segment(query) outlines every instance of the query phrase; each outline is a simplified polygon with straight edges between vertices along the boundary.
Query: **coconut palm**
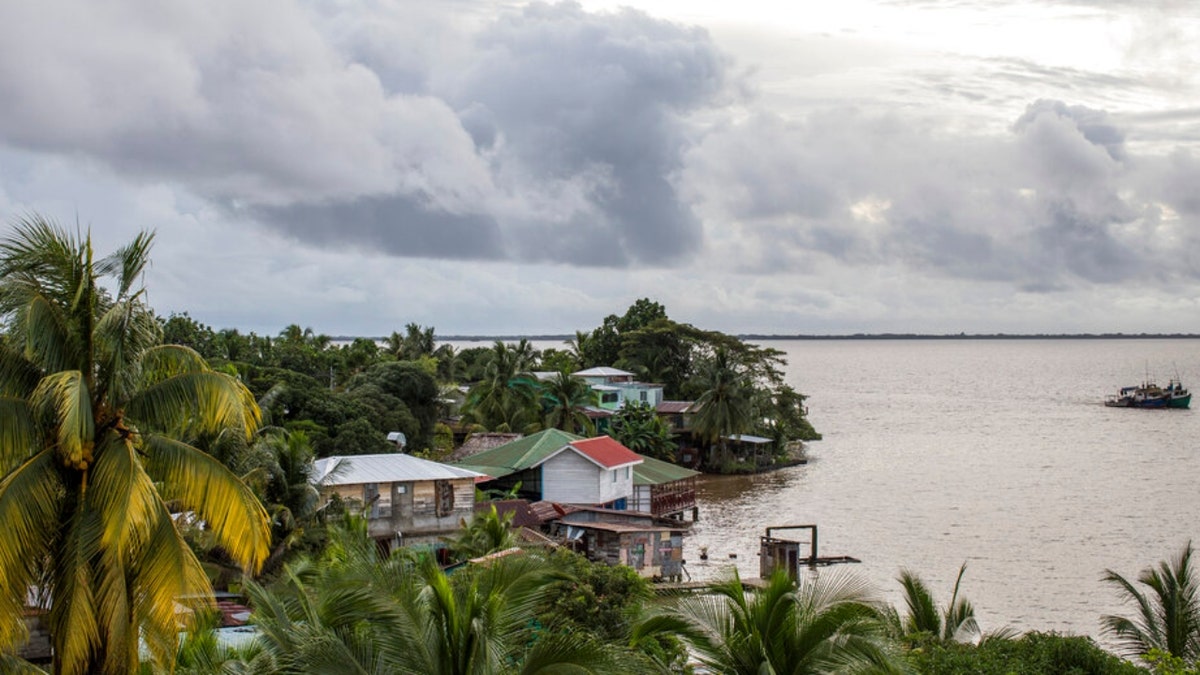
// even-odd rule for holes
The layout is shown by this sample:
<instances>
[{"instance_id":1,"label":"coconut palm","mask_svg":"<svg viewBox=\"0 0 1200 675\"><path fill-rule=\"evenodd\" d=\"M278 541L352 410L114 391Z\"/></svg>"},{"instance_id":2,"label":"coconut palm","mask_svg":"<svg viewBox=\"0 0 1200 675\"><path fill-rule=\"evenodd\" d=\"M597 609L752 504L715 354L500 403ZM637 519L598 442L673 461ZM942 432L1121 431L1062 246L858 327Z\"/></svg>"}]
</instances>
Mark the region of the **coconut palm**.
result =
<instances>
[{"instance_id":1,"label":"coconut palm","mask_svg":"<svg viewBox=\"0 0 1200 675\"><path fill-rule=\"evenodd\" d=\"M718 347L709 361L702 366L697 381L704 391L696 402L697 411L693 427L696 434L711 445L719 445L724 457L727 438L732 435L747 433L752 426L754 415L753 409L754 389L749 378L739 366L730 351L724 347Z\"/></svg>"},{"instance_id":2,"label":"coconut palm","mask_svg":"<svg viewBox=\"0 0 1200 675\"><path fill-rule=\"evenodd\" d=\"M1142 656L1156 648L1195 666L1200 659L1200 585L1191 564L1193 548L1189 541L1177 558L1160 562L1157 567L1146 568L1137 576L1137 583L1149 590L1145 593L1134 583L1112 570L1106 570L1103 580L1119 588L1125 601L1135 605L1138 611L1134 618L1106 614L1101 620L1104 631L1115 639L1123 652L1131 656Z\"/></svg>"},{"instance_id":3,"label":"coconut palm","mask_svg":"<svg viewBox=\"0 0 1200 675\"><path fill-rule=\"evenodd\" d=\"M556 428L572 433L581 433L589 436L595 433L594 425L586 413L586 408L597 404L597 393L582 378L559 372L555 377L540 384L544 414L544 423L549 428Z\"/></svg>"},{"instance_id":4,"label":"coconut palm","mask_svg":"<svg viewBox=\"0 0 1200 675\"><path fill-rule=\"evenodd\" d=\"M949 603L940 612L932 594L922 579L916 574L908 570L902 570L898 580L903 588L907 613L903 618L893 612L893 625L899 635L911 639L919 637L941 641L973 642L980 633L973 606L965 599L959 597L960 585L966 569L964 562L958 573Z\"/></svg>"},{"instance_id":5,"label":"coconut palm","mask_svg":"<svg viewBox=\"0 0 1200 675\"><path fill-rule=\"evenodd\" d=\"M536 381L529 372L533 364L532 348L526 340L522 340L517 345L509 345L501 341L495 341L485 372L484 379L471 388L464 406L464 415L492 430L513 429L523 430L531 423L535 423L538 409L536 405Z\"/></svg>"},{"instance_id":6,"label":"coconut palm","mask_svg":"<svg viewBox=\"0 0 1200 675\"><path fill-rule=\"evenodd\" d=\"M677 631L690 646L699 660L714 671L730 675L759 675L763 673L786 673L797 675L824 673L882 673L903 671L890 648L880 610L868 597L862 581L852 575L827 575L802 581L798 589L784 572L773 575L764 588L746 591L737 575L712 587L711 594L682 599L673 617L681 624L661 623L658 628ZM647 631L644 626L635 633L639 636Z\"/></svg>"},{"instance_id":7,"label":"coconut palm","mask_svg":"<svg viewBox=\"0 0 1200 675\"><path fill-rule=\"evenodd\" d=\"M19 221L0 247L0 314L9 330L0 350L0 528L6 535L0 551L0 649L9 650L25 638L21 612L32 587L48 608L46 619L53 649L54 673L129 673L138 667L140 635L156 662L168 665L175 655L179 622L178 603L201 605L211 601L212 589L199 563L179 532L174 515L185 510L204 523L229 556L246 570L257 570L268 553L270 536L266 512L250 490L222 464L185 441L234 429L248 437L259 422L259 410L248 390L234 377L211 370L199 355L186 347L159 345L159 327L135 284L147 262L153 235L144 232L109 256L96 259L89 235L74 235L37 216ZM110 292L100 284L111 277Z\"/></svg>"}]
</instances>

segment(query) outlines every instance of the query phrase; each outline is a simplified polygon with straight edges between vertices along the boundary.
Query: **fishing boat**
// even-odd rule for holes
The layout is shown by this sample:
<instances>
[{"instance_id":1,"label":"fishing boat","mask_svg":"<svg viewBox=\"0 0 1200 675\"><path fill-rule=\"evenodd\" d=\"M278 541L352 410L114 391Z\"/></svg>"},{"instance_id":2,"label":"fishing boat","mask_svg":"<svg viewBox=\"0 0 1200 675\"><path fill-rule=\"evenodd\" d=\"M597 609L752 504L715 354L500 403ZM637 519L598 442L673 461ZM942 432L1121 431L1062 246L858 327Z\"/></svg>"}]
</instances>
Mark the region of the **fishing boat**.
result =
<instances>
[{"instance_id":1,"label":"fishing boat","mask_svg":"<svg viewBox=\"0 0 1200 675\"><path fill-rule=\"evenodd\" d=\"M1167 408L1188 408L1190 404L1191 396L1190 392L1184 387L1178 378L1174 378L1170 380L1168 385L1163 391L1167 401Z\"/></svg>"},{"instance_id":2,"label":"fishing boat","mask_svg":"<svg viewBox=\"0 0 1200 675\"><path fill-rule=\"evenodd\" d=\"M1153 409L1176 408L1188 408L1190 403L1191 395L1178 379L1172 379L1166 389L1152 382L1144 382L1140 385L1124 387L1119 390L1118 394L1109 396L1105 402L1106 406L1115 407Z\"/></svg>"}]
</instances>

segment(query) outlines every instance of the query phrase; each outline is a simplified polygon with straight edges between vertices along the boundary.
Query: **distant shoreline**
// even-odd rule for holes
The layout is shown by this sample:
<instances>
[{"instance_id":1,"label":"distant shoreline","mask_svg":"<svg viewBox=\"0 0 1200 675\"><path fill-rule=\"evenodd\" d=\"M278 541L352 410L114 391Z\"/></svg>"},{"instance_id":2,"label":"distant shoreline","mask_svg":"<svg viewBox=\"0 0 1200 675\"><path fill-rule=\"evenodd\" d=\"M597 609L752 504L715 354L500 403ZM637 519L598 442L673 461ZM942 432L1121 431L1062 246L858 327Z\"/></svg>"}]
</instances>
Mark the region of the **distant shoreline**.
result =
<instances>
[{"instance_id":1,"label":"distant shoreline","mask_svg":"<svg viewBox=\"0 0 1200 675\"><path fill-rule=\"evenodd\" d=\"M1050 334L968 334L964 333L954 334L876 333L878 334L819 335L739 334L738 339L756 341L791 340L826 341L865 340L1108 340L1123 339L1134 340L1157 339L1200 339L1200 334L1182 333L1158 334L1145 333L1137 334L1114 333ZM575 338L574 334L556 335L437 335L438 342L475 342L514 341L523 339L533 341L567 341ZM349 342L361 336L336 336L332 340ZM383 342L387 339L381 336L367 339Z\"/></svg>"}]
</instances>

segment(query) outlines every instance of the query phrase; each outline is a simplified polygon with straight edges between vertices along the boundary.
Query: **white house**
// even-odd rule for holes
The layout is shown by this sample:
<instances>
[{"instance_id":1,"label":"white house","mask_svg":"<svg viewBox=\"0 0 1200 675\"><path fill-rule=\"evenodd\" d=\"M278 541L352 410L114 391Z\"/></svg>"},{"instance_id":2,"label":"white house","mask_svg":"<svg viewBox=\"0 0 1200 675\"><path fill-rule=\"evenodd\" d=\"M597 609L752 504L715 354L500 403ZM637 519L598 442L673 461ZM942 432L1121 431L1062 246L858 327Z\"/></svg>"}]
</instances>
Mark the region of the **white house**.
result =
<instances>
[{"instance_id":1,"label":"white house","mask_svg":"<svg viewBox=\"0 0 1200 675\"><path fill-rule=\"evenodd\" d=\"M625 508L627 501L634 493L633 466L643 463L641 457L610 437L600 436L595 438L572 441L540 462L542 473L542 492L544 500L580 504L611 504L620 509Z\"/></svg>"}]
</instances>

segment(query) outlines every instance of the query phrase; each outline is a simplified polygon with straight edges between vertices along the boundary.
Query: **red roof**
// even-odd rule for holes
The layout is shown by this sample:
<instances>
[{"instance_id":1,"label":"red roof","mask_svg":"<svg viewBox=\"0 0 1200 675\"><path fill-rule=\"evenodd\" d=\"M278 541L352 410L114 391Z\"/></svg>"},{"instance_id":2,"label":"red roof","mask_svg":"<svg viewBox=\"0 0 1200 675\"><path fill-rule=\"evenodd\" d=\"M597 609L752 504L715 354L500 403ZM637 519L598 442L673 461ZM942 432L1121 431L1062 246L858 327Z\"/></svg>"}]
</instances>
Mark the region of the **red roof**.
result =
<instances>
[{"instance_id":1,"label":"red roof","mask_svg":"<svg viewBox=\"0 0 1200 675\"><path fill-rule=\"evenodd\" d=\"M643 458L608 436L600 436L595 438L573 441L569 445L603 467L610 469L629 464L641 463Z\"/></svg>"}]
</instances>

